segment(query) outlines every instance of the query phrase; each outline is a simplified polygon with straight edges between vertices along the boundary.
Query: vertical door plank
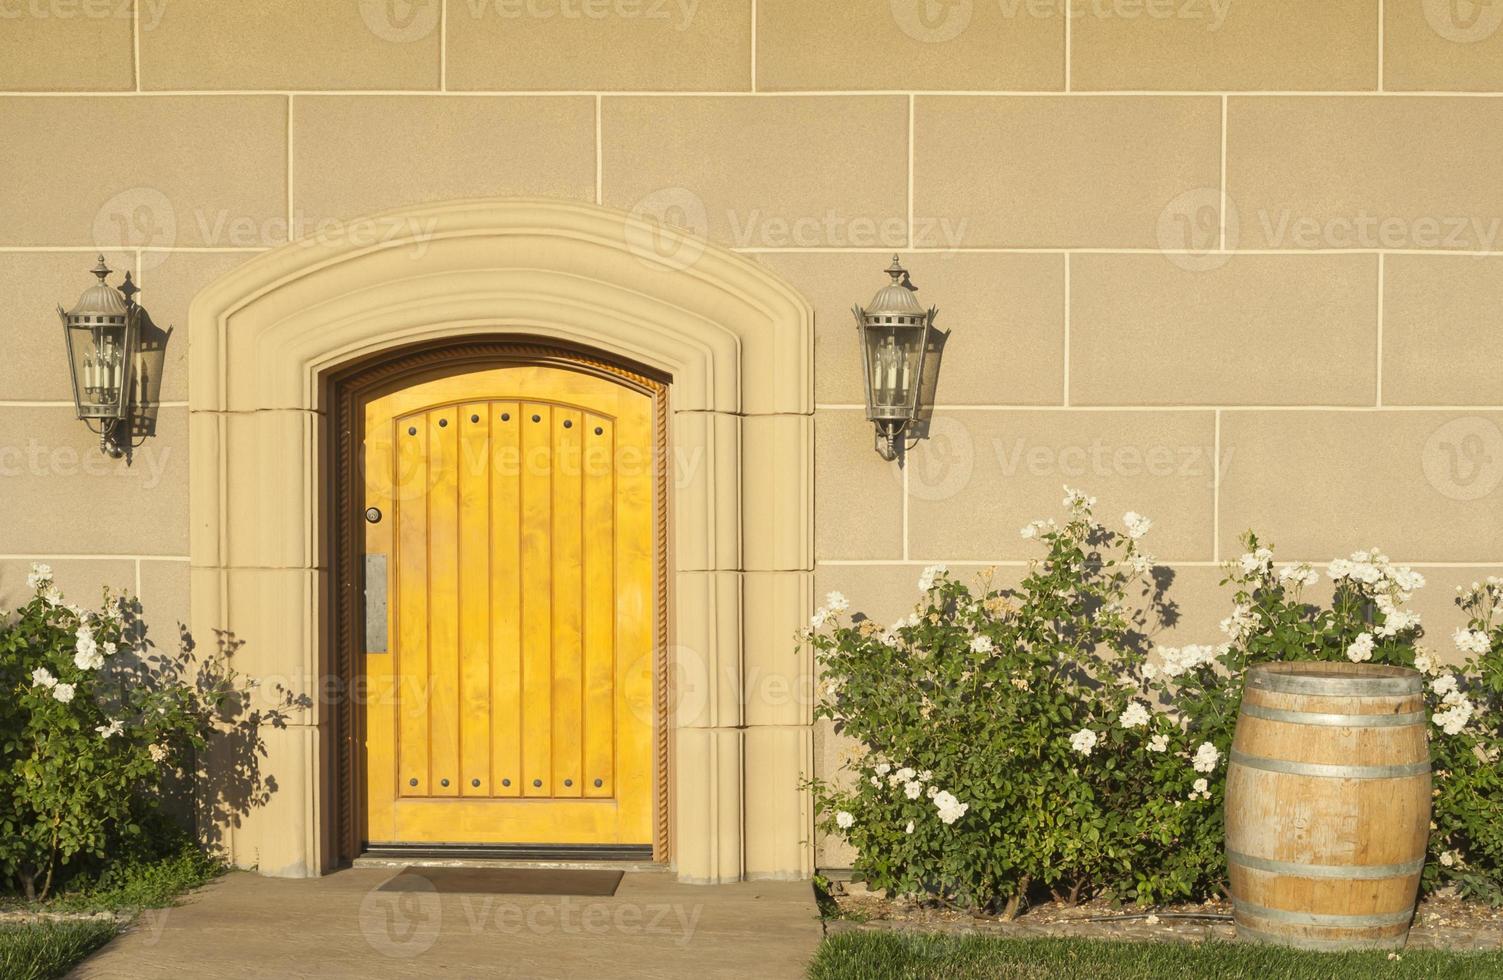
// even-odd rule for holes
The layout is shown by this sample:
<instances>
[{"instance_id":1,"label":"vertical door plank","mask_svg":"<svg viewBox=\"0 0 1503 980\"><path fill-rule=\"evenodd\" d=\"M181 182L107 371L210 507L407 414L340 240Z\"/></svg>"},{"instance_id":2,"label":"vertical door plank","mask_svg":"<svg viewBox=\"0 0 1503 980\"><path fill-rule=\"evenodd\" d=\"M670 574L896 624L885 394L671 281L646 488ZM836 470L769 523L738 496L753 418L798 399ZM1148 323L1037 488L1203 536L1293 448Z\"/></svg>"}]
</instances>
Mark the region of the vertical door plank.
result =
<instances>
[{"instance_id":1,"label":"vertical door plank","mask_svg":"<svg viewBox=\"0 0 1503 980\"><path fill-rule=\"evenodd\" d=\"M557 797L579 797L582 793L582 751L581 738L583 695L581 670L583 526L582 493L582 413L575 408L559 407L554 410L552 433L554 444L553 488L553 582L554 602L553 625L553 795Z\"/></svg>"},{"instance_id":2,"label":"vertical door plank","mask_svg":"<svg viewBox=\"0 0 1503 980\"><path fill-rule=\"evenodd\" d=\"M521 679L523 648L522 626L521 517L521 406L514 402L492 402L489 409L492 431L491 485L492 625L492 749L491 794L503 797L521 796L523 786L521 758L523 717Z\"/></svg>"},{"instance_id":3,"label":"vertical door plank","mask_svg":"<svg viewBox=\"0 0 1503 980\"><path fill-rule=\"evenodd\" d=\"M367 650L364 660L365 682L364 770L366 775L365 839L369 841L394 840L392 804L397 792L395 745L396 677L392 669L395 660L397 605L389 599L397 567L391 560L394 540L392 530L396 516L394 420L378 412L369 412L366 419L364 508L376 507L383 517L375 523L365 522L365 553L388 556L387 650L374 652ZM379 588L380 583L365 582L366 589Z\"/></svg>"},{"instance_id":4,"label":"vertical door plank","mask_svg":"<svg viewBox=\"0 0 1503 980\"><path fill-rule=\"evenodd\" d=\"M584 460L583 497L584 522L583 559L584 578L583 653L584 702L583 735L585 797L609 798L615 793L614 762L615 724L615 553L614 420L598 415L586 415L583 428Z\"/></svg>"},{"instance_id":5,"label":"vertical door plank","mask_svg":"<svg viewBox=\"0 0 1503 980\"><path fill-rule=\"evenodd\" d=\"M552 676L552 562L551 558L552 496L552 408L544 404L523 402L519 421L522 443L521 499L522 503L521 542L522 623L523 793L529 797L545 797L551 794Z\"/></svg>"},{"instance_id":6,"label":"vertical door plank","mask_svg":"<svg viewBox=\"0 0 1503 980\"><path fill-rule=\"evenodd\" d=\"M491 725L491 571L490 417L487 403L463 405L458 412L459 443L459 578L460 720L459 787L461 795L482 797L491 795L490 771Z\"/></svg>"},{"instance_id":7,"label":"vertical door plank","mask_svg":"<svg viewBox=\"0 0 1503 980\"><path fill-rule=\"evenodd\" d=\"M656 607L654 482L655 452L651 399L644 395L622 395L622 410L617 420L616 483L616 636L617 652L616 665L618 744L616 759L617 797L632 799L632 805L621 807L619 832L623 840L652 840L653 735L655 718L653 688Z\"/></svg>"},{"instance_id":8,"label":"vertical door plank","mask_svg":"<svg viewBox=\"0 0 1503 980\"><path fill-rule=\"evenodd\" d=\"M429 506L429 670L432 695L430 699L431 781L429 796L458 796L462 775L459 770L459 580L458 412L451 406L429 412L429 459L430 481Z\"/></svg>"},{"instance_id":9,"label":"vertical door plank","mask_svg":"<svg viewBox=\"0 0 1503 980\"><path fill-rule=\"evenodd\" d=\"M399 709L398 736L398 789L401 796L428 796L430 787L428 722L430 689L428 655L428 421L424 413L397 420L398 498L393 516L397 523L396 588L398 635L395 666Z\"/></svg>"}]
</instances>

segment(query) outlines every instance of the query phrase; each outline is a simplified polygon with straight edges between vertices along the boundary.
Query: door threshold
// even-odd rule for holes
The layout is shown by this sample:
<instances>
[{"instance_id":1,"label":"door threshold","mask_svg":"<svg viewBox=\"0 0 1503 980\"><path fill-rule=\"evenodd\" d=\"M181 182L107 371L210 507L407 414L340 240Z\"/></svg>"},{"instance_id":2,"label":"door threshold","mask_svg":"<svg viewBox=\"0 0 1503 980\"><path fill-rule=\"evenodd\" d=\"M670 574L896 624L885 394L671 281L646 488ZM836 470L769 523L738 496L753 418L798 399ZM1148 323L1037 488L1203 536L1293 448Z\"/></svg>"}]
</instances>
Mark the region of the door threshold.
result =
<instances>
[{"instance_id":1,"label":"door threshold","mask_svg":"<svg viewBox=\"0 0 1503 980\"><path fill-rule=\"evenodd\" d=\"M443 867L599 870L616 870L636 872L666 872L666 865L651 860L651 847L622 847L522 845L485 846L451 845L378 845L369 847L351 863L354 868Z\"/></svg>"}]
</instances>

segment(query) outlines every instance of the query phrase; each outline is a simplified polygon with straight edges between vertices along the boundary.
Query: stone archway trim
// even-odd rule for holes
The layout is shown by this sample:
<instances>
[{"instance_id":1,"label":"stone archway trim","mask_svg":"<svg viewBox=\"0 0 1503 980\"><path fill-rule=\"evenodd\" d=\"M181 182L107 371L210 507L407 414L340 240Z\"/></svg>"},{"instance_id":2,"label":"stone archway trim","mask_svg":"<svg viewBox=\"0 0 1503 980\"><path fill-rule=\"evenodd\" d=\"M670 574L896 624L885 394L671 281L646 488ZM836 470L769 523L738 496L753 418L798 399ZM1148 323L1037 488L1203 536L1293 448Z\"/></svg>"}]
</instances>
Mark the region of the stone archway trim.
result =
<instances>
[{"instance_id":1,"label":"stone archway trim","mask_svg":"<svg viewBox=\"0 0 1503 980\"><path fill-rule=\"evenodd\" d=\"M627 359L671 376L671 580L673 864L683 880L713 882L749 877L802 877L812 873L812 809L800 781L813 772L809 698L748 696L746 677L758 677L758 689L808 692L813 667L791 639L812 607L812 311L797 293L754 261L606 208L553 201L484 199L391 212L349 225L350 237L294 243L247 262L200 293L190 312L190 499L193 629L200 638L228 628L243 642L240 670L314 692L325 675L329 647L328 376L370 355L447 338L528 336L554 339ZM330 712L316 701L283 729L266 729L264 771L275 778L278 792L225 833L234 861L275 875L310 875L329 870L334 849L328 779Z\"/></svg>"}]
</instances>

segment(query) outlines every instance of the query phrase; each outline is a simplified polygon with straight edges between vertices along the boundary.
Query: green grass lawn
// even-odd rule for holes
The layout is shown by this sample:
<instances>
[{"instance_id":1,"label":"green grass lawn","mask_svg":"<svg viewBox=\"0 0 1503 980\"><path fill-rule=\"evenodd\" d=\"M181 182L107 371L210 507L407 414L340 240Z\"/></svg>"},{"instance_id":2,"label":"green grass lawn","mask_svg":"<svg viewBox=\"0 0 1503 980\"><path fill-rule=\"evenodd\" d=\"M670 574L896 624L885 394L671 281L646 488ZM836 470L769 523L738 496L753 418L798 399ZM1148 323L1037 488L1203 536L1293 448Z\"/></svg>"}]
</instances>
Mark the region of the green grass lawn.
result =
<instances>
[{"instance_id":1,"label":"green grass lawn","mask_svg":"<svg viewBox=\"0 0 1503 980\"><path fill-rule=\"evenodd\" d=\"M1418 980L1482 980L1503 977L1503 954L1469 954L1411 950L1394 962L1386 952L1322 954L1229 943L1186 944L1057 939L1008 939L980 936L923 935L877 932L848 932L824 940L809 969L810 980L1012 980L1016 978L1047 978L1051 980L1137 980L1143 978L1286 980L1384 980L1409 977Z\"/></svg>"},{"instance_id":2,"label":"green grass lawn","mask_svg":"<svg viewBox=\"0 0 1503 980\"><path fill-rule=\"evenodd\" d=\"M64 975L77 963L109 941L117 933L113 921L87 920L20 925L0 925L0 976L8 980L53 980Z\"/></svg>"},{"instance_id":3,"label":"green grass lawn","mask_svg":"<svg viewBox=\"0 0 1503 980\"><path fill-rule=\"evenodd\" d=\"M56 913L84 913L109 912L131 916L143 909L170 906L183 894L223 873L223 865L203 855L191 842L185 842L177 851L152 860L121 861L86 879L70 882L63 893L41 904L29 906L16 900L3 903L13 910L33 909ZM116 935L117 923L109 920L64 920L0 925L0 980L53 980L66 974L69 970Z\"/></svg>"}]
</instances>

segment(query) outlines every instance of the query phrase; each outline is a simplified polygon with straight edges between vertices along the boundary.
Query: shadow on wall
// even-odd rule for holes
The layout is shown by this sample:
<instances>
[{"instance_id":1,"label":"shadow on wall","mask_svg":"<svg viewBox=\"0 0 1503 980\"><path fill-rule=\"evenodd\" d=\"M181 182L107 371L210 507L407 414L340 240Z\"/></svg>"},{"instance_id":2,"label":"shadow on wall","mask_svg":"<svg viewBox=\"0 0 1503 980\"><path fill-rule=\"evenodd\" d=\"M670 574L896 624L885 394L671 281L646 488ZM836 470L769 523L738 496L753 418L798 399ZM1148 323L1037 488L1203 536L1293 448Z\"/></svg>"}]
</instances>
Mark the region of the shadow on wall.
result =
<instances>
[{"instance_id":1,"label":"shadow on wall","mask_svg":"<svg viewBox=\"0 0 1503 980\"><path fill-rule=\"evenodd\" d=\"M201 657L191 631L179 623L175 653L162 653L149 634L138 599L129 600L126 623L138 655L118 661L115 669L132 683L153 691L181 685L192 685L210 717L205 749L198 751L192 765L164 784L163 810L194 830L205 847L218 857L229 859L226 830L238 827L248 812L266 805L278 788L274 775L261 771L268 750L262 733L265 728L286 728L293 713L311 707L312 697L294 692L279 684L264 692L256 680L236 672L232 661L244 642L228 631L216 630L216 650Z\"/></svg>"}]
</instances>

